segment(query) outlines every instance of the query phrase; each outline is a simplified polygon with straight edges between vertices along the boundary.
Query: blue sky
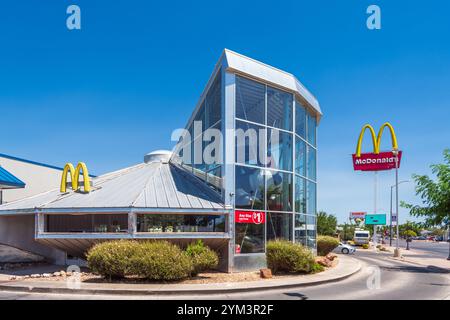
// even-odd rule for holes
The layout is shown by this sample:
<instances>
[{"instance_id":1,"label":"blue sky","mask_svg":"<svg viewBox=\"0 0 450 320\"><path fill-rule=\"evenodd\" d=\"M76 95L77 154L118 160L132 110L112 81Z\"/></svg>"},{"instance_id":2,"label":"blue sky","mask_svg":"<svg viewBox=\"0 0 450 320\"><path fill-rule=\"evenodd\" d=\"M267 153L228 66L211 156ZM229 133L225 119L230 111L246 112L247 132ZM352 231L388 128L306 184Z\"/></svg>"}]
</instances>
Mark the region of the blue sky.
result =
<instances>
[{"instance_id":1,"label":"blue sky","mask_svg":"<svg viewBox=\"0 0 450 320\"><path fill-rule=\"evenodd\" d=\"M342 222L350 211L371 211L373 207L373 174L352 172L351 158L361 126L368 121L377 128L385 121L390 121L396 129L400 147L405 152L399 178L408 180L412 173L429 173L429 164L442 161L442 150L450 145L450 41L450 4L446 1L386 1L379 0L315 1L170 1L48 1L3 1L0 5L0 112L2 133L0 152L60 166L67 162L86 161L93 173L100 174L140 162L144 154L152 150L171 147L170 135L173 129L184 126L223 48L228 48L295 74L320 101L324 114L319 130L319 209L336 214ZM393 171L379 174L379 210L389 211L389 186L394 183ZM66 7L71 4L80 5L82 17L82 30L70 31L65 27ZM371 4L379 4L382 14L382 30L371 31L366 28L366 8ZM400 199L415 201L413 183L401 185ZM407 219L406 212L401 211L401 220ZM387 134L383 146L389 148Z\"/></svg>"}]
</instances>

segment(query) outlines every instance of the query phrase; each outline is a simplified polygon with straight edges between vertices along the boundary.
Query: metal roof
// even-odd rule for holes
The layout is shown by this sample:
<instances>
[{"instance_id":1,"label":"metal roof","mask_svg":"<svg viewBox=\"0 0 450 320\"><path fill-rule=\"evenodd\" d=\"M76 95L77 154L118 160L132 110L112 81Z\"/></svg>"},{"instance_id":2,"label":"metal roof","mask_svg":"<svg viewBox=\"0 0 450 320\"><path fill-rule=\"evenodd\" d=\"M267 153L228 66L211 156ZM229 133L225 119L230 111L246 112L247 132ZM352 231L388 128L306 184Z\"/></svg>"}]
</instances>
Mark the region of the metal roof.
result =
<instances>
[{"instance_id":1,"label":"metal roof","mask_svg":"<svg viewBox=\"0 0 450 320\"><path fill-rule=\"evenodd\" d=\"M72 191L62 195L59 190L54 190L31 197L5 204L0 206L0 214L30 213L36 210L44 212L95 212L100 211L104 212L124 210L149 211L173 212L189 210L208 211L221 211L225 209L220 195L191 173L171 163L157 162L144 163L97 177L92 180L93 184L92 191L86 194Z\"/></svg>"},{"instance_id":2,"label":"metal roof","mask_svg":"<svg viewBox=\"0 0 450 320\"><path fill-rule=\"evenodd\" d=\"M0 166L0 189L10 189L23 188L25 187L25 183L16 177L5 169Z\"/></svg>"}]
</instances>

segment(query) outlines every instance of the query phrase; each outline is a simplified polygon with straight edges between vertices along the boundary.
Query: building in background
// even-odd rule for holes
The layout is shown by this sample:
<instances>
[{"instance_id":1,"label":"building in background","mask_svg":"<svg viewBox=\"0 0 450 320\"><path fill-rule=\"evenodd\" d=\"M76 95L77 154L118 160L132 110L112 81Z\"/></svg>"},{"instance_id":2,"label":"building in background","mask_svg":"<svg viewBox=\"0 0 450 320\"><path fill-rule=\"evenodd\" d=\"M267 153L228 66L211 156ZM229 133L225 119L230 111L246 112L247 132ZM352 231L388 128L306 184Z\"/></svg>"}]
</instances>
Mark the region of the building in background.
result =
<instances>
[{"instance_id":1,"label":"building in background","mask_svg":"<svg viewBox=\"0 0 450 320\"><path fill-rule=\"evenodd\" d=\"M55 190L0 206L0 215L12 220L25 218L27 226L23 231L25 237L58 253L48 256L58 263L69 257L83 257L87 250L95 243L112 239L163 239L181 244L200 239L220 252L222 269L230 272L260 268L266 265L265 253L267 241L273 239L284 239L304 244L314 250L316 246L317 170L317 126L322 115L318 101L293 75L228 50L224 50L186 126L186 130L173 152L156 152L146 156L143 163L92 179L91 190ZM209 128L221 133L219 147L214 150L215 161L206 161L204 157L211 141ZM239 139L234 133L240 130L244 132L254 128L259 133L255 142L247 138ZM244 150L243 156L238 155L240 150Z\"/></svg>"}]
</instances>

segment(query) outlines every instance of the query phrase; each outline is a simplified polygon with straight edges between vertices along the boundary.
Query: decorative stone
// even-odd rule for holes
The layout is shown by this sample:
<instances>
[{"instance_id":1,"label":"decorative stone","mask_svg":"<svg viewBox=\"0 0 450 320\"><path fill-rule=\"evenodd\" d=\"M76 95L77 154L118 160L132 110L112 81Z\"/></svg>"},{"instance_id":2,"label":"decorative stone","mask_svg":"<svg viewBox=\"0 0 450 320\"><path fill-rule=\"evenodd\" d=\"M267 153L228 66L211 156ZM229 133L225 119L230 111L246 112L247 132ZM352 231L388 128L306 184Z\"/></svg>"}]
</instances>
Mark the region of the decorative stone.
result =
<instances>
[{"instance_id":1,"label":"decorative stone","mask_svg":"<svg viewBox=\"0 0 450 320\"><path fill-rule=\"evenodd\" d=\"M29 277L34 278L39 278L42 276L39 274L33 274Z\"/></svg>"},{"instance_id":2,"label":"decorative stone","mask_svg":"<svg viewBox=\"0 0 450 320\"><path fill-rule=\"evenodd\" d=\"M43 272L42 277L47 278L53 277L52 276L52 274L48 273L44 273Z\"/></svg>"},{"instance_id":3,"label":"decorative stone","mask_svg":"<svg viewBox=\"0 0 450 320\"><path fill-rule=\"evenodd\" d=\"M61 275L61 273L59 272L54 272L52 275L55 277L60 277Z\"/></svg>"},{"instance_id":4,"label":"decorative stone","mask_svg":"<svg viewBox=\"0 0 450 320\"><path fill-rule=\"evenodd\" d=\"M335 258L337 258L337 255L333 253L328 253L326 256L327 259L331 261L334 261Z\"/></svg>"},{"instance_id":5,"label":"decorative stone","mask_svg":"<svg viewBox=\"0 0 450 320\"><path fill-rule=\"evenodd\" d=\"M325 257L318 257L317 259L316 257L316 262L321 265L325 267L331 267L332 265L332 261L331 261Z\"/></svg>"},{"instance_id":6,"label":"decorative stone","mask_svg":"<svg viewBox=\"0 0 450 320\"><path fill-rule=\"evenodd\" d=\"M261 278L268 279L272 278L273 277L271 269L260 269L260 274Z\"/></svg>"},{"instance_id":7,"label":"decorative stone","mask_svg":"<svg viewBox=\"0 0 450 320\"><path fill-rule=\"evenodd\" d=\"M10 276L9 280L16 280L17 277L15 276Z\"/></svg>"}]
</instances>

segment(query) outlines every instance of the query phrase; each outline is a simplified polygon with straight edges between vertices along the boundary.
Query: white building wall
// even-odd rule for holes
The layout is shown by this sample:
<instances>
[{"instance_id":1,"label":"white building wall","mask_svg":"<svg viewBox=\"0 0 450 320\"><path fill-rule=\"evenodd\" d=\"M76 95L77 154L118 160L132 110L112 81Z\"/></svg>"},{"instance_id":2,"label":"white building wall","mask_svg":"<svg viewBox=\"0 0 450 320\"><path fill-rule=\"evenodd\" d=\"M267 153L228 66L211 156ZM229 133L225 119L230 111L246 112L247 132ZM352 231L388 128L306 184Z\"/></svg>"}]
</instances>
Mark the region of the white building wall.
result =
<instances>
[{"instance_id":1,"label":"white building wall","mask_svg":"<svg viewBox=\"0 0 450 320\"><path fill-rule=\"evenodd\" d=\"M0 166L1 166L26 184L25 188L21 189L3 190L3 203L10 202L42 193L59 187L60 185L62 170L45 166L46 165L40 165L18 160L6 158L0 155Z\"/></svg>"}]
</instances>

